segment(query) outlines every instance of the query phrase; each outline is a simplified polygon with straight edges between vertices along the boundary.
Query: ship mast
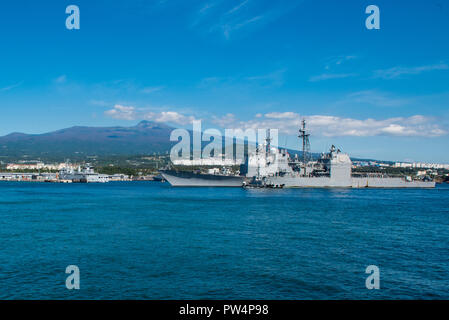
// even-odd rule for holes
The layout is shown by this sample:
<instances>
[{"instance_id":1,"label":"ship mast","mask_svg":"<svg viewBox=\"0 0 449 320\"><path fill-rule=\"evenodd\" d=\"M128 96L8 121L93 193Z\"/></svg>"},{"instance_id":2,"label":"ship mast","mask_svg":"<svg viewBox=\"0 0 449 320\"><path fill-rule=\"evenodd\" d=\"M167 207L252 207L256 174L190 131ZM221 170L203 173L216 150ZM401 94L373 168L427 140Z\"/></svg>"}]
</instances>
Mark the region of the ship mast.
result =
<instances>
[{"instance_id":1,"label":"ship mast","mask_svg":"<svg viewBox=\"0 0 449 320\"><path fill-rule=\"evenodd\" d=\"M271 138L270 129L267 129L266 138L266 152L268 155L271 151L271 140L272 140Z\"/></svg>"},{"instance_id":2,"label":"ship mast","mask_svg":"<svg viewBox=\"0 0 449 320\"><path fill-rule=\"evenodd\" d=\"M303 128L299 129L299 133L300 133L298 137L302 139L302 157L303 163L305 166L307 162L308 164L309 159L310 149L310 145L309 138L310 134L306 132L306 122L304 118L302 121L302 127Z\"/></svg>"}]
</instances>

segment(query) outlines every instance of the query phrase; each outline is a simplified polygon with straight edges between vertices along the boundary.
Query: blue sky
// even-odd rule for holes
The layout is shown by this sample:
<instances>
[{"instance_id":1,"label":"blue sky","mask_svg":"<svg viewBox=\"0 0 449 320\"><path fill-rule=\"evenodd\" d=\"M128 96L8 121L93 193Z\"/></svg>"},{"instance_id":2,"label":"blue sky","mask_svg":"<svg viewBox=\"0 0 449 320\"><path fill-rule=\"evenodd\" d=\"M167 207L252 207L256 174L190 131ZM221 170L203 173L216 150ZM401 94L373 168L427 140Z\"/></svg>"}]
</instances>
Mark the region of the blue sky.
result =
<instances>
[{"instance_id":1,"label":"blue sky","mask_svg":"<svg viewBox=\"0 0 449 320\"><path fill-rule=\"evenodd\" d=\"M302 116L308 119L312 133L312 151L323 151L333 142L353 156L373 157L380 159L449 162L449 4L445 1L391 1L325 0L321 1L203 0L108 1L104 0L38 1L2 1L0 12L0 106L1 110L0 135L16 132L40 133L76 125L101 126L118 125L131 126L144 119L185 127L194 119L202 119L205 127L278 127L281 131L280 143L293 147L298 144L295 133ZM81 30L65 29L65 7L71 4L79 5L81 13ZM365 25L365 7L373 3L380 8L381 30L366 30Z\"/></svg>"}]
</instances>

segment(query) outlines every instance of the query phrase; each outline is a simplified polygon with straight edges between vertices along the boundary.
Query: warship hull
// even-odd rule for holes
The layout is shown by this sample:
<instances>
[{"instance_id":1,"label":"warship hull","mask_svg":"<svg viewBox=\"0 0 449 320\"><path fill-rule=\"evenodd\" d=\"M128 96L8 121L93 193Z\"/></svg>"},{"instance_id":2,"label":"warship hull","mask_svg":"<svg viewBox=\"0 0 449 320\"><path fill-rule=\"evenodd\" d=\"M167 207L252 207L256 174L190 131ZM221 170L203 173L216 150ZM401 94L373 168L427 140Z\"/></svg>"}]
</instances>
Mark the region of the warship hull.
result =
<instances>
[{"instance_id":1,"label":"warship hull","mask_svg":"<svg viewBox=\"0 0 449 320\"><path fill-rule=\"evenodd\" d=\"M240 176L215 175L213 174L201 174L197 173L180 171L169 170L165 170L160 172L165 180L169 182L171 186L178 187L242 187L243 185L244 177Z\"/></svg>"},{"instance_id":2,"label":"warship hull","mask_svg":"<svg viewBox=\"0 0 449 320\"><path fill-rule=\"evenodd\" d=\"M408 181L402 178L361 178L339 179L334 179L327 177L268 177L264 180L264 184L275 187L296 188L331 188L335 187L348 188L435 188L435 182L431 181Z\"/></svg>"}]
</instances>

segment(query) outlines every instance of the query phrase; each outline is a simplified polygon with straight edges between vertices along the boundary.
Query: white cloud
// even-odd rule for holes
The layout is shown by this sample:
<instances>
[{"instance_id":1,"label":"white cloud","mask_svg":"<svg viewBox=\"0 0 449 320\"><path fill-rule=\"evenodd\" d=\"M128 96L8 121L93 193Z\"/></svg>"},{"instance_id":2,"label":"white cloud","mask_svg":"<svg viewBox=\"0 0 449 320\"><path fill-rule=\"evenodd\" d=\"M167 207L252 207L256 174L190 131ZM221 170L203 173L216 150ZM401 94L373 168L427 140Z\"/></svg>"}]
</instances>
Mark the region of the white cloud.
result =
<instances>
[{"instance_id":1,"label":"white cloud","mask_svg":"<svg viewBox=\"0 0 449 320\"><path fill-rule=\"evenodd\" d=\"M134 106L124 106L116 104L112 109L105 111L105 115L106 115L113 118L123 120L136 120L137 118L137 113Z\"/></svg>"},{"instance_id":2,"label":"white cloud","mask_svg":"<svg viewBox=\"0 0 449 320\"><path fill-rule=\"evenodd\" d=\"M427 72L439 70L448 70L449 66L444 63L440 63L440 64L420 66L416 67L403 67L399 66L388 69L378 70L374 71L374 78L393 79L399 78L403 75L415 75L420 74L424 72Z\"/></svg>"},{"instance_id":3,"label":"white cloud","mask_svg":"<svg viewBox=\"0 0 449 320\"><path fill-rule=\"evenodd\" d=\"M276 119L287 119L292 118L297 116L297 114L293 112L285 112L281 113L277 112L274 112L265 114L266 119L267 118ZM255 116L258 116L260 119L261 115L259 114Z\"/></svg>"},{"instance_id":4,"label":"white cloud","mask_svg":"<svg viewBox=\"0 0 449 320\"><path fill-rule=\"evenodd\" d=\"M431 137L444 135L446 132L440 128L434 119L418 115L407 117L388 118L381 120L369 119L358 120L360 119L345 118L329 116L316 115L314 116L306 117L312 130L321 131L324 136L377 136L381 135L402 136L416 136Z\"/></svg>"},{"instance_id":5,"label":"white cloud","mask_svg":"<svg viewBox=\"0 0 449 320\"><path fill-rule=\"evenodd\" d=\"M234 114L230 113L229 113L222 117L218 117L214 116L212 118L212 122L223 128L225 128L234 124L237 120Z\"/></svg>"},{"instance_id":6,"label":"white cloud","mask_svg":"<svg viewBox=\"0 0 449 320\"><path fill-rule=\"evenodd\" d=\"M157 112L147 111L143 109L138 109L133 106L125 106L117 104L111 109L104 112L106 116L111 117L115 119L126 120L146 120L165 123L173 123L181 125L191 124L196 118L192 116L187 116L182 114L175 111L163 111Z\"/></svg>"},{"instance_id":7,"label":"white cloud","mask_svg":"<svg viewBox=\"0 0 449 320\"><path fill-rule=\"evenodd\" d=\"M192 116L186 116L174 111L161 111L163 112L155 113L149 112L144 115L144 119L146 120L150 120L158 122L170 123L174 123L182 125L188 124L195 120L196 119Z\"/></svg>"},{"instance_id":8,"label":"white cloud","mask_svg":"<svg viewBox=\"0 0 449 320\"><path fill-rule=\"evenodd\" d=\"M213 116L210 120L221 128L236 129L278 129L280 133L291 135L296 135L303 119L307 120L307 126L312 133L317 136L333 137L336 136L354 136L358 137L381 136L426 137L435 137L447 135L449 132L442 128L437 119L420 115L415 115L407 117L397 117L382 119L374 119L370 118L362 119L357 119L326 115L301 115L291 111L285 112L274 112L263 114L256 114L252 119L245 121L238 119L234 114L229 113L221 117ZM124 105L117 104L111 109L106 111L105 115L116 119L129 120L146 120L164 123L169 123L181 125L190 125L196 118L191 115L187 115L174 111L159 111L155 112Z\"/></svg>"},{"instance_id":9,"label":"white cloud","mask_svg":"<svg viewBox=\"0 0 449 320\"><path fill-rule=\"evenodd\" d=\"M275 112L257 116L249 121L241 121L227 115L221 119L217 119L214 123L221 124L225 124L227 128L256 129L266 129L268 128L277 129L282 133L290 135L296 134L301 124L302 118L306 119L308 127L313 134L327 137L340 136L357 136L361 137L386 135L389 136L410 136L435 137L448 134L448 132L440 127L436 121L432 118L419 115L408 117L389 118L381 120L371 119L358 119L321 115L316 115L302 116L293 112Z\"/></svg>"}]
</instances>

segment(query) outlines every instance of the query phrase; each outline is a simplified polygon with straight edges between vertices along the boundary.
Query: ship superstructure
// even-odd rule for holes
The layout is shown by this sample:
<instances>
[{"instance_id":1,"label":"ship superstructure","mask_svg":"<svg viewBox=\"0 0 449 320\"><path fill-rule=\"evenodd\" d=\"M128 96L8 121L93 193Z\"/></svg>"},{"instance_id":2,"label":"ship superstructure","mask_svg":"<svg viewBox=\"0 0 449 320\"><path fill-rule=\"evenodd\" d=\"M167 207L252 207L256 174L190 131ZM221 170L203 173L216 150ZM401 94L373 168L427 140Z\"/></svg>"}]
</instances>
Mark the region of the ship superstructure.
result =
<instances>
[{"instance_id":1,"label":"ship superstructure","mask_svg":"<svg viewBox=\"0 0 449 320\"><path fill-rule=\"evenodd\" d=\"M299 136L302 140L302 151L301 158L296 155L292 158L286 150L279 149L271 146L269 139L269 133L267 133L267 143L257 147L256 151L249 155L246 163L247 169L245 186L254 187L268 187L272 188L295 187L334 187L357 188L373 187L374 188L431 188L435 187L435 182L422 180L414 180L404 177L391 177L377 174L353 175L352 170L352 162L348 154L342 152L333 145L327 153L322 153L320 157L316 160L312 160L310 149L309 134L306 130L306 121L303 120Z\"/></svg>"}]
</instances>

